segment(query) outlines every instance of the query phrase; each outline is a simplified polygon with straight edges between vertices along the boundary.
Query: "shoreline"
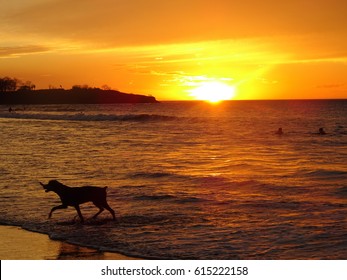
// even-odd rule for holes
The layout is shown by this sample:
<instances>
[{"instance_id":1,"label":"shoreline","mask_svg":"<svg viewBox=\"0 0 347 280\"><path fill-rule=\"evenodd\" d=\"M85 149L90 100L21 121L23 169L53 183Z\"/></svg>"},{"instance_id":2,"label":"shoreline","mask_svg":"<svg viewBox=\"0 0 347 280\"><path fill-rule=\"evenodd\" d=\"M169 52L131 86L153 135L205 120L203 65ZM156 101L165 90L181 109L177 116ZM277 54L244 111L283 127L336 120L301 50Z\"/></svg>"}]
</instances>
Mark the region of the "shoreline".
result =
<instances>
[{"instance_id":1,"label":"shoreline","mask_svg":"<svg viewBox=\"0 0 347 280\"><path fill-rule=\"evenodd\" d=\"M82 246L72 244L62 241L54 240L50 239L48 235L27 230L24 229L18 226L6 225L0 225L0 259L3 260L140 260L140 258L129 257L122 254L110 252L104 252L94 249Z\"/></svg>"}]
</instances>

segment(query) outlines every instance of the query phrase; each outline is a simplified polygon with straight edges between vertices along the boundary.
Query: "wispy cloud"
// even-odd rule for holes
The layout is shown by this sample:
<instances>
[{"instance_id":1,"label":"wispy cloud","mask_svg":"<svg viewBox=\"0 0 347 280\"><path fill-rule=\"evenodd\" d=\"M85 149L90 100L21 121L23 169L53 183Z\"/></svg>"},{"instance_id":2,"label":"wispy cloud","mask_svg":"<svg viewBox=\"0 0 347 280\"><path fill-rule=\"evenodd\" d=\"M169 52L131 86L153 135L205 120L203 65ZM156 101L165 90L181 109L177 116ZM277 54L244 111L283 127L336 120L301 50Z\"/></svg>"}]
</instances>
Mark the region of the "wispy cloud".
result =
<instances>
[{"instance_id":1,"label":"wispy cloud","mask_svg":"<svg viewBox=\"0 0 347 280\"><path fill-rule=\"evenodd\" d=\"M261 2L253 0L236 1L218 0L165 1L159 0L97 0L34 0L24 4L19 0L13 0L8 3L4 3L0 12L0 34L3 40L28 42L34 46L41 42L56 42L58 48L61 41L76 46L78 50L93 53L105 52L123 54L128 56L141 54L143 59L147 56L152 60L147 62L154 64L158 62L166 63L193 62L197 60L214 60L223 59L231 61L243 60L256 61L259 56L272 58L276 55L282 55L277 59L271 59L270 63L281 63L283 54L294 54L291 61L295 63L318 59L339 58L347 56L342 54L347 48L347 38L346 34L347 18L344 12L347 8L347 2L343 0L329 2L321 0L303 2L298 0L286 1L265 0ZM203 42L212 42L209 49L199 49ZM229 53L220 51L224 44L229 46ZM274 42L277 48L274 53ZM204 55L208 51L210 55Z\"/></svg>"},{"instance_id":2,"label":"wispy cloud","mask_svg":"<svg viewBox=\"0 0 347 280\"><path fill-rule=\"evenodd\" d=\"M0 47L0 58L11 58L20 56L25 55L41 53L48 52L51 50L49 47L41 46L29 45L27 46L16 46L10 47L12 46L6 47Z\"/></svg>"}]
</instances>

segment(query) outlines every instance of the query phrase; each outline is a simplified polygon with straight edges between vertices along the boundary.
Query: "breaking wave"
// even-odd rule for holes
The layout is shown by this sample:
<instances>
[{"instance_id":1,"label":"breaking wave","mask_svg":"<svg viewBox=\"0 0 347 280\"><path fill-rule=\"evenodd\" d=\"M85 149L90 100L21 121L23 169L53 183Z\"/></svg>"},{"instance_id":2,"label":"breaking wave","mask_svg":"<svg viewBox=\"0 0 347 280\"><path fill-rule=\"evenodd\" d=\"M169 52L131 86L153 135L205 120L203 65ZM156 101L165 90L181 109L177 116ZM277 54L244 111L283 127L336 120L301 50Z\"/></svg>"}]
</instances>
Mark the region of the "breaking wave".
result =
<instances>
[{"instance_id":1,"label":"breaking wave","mask_svg":"<svg viewBox=\"0 0 347 280\"><path fill-rule=\"evenodd\" d=\"M117 121L124 122L122 121L139 122L171 121L179 119L177 117L169 116L165 115L151 114L127 114L123 115L105 114L86 114L82 113L72 114L52 114L42 113L38 114L32 113L20 113L14 112L16 113L4 113L0 114L0 118L15 119L22 119L45 120L51 120L74 121Z\"/></svg>"}]
</instances>

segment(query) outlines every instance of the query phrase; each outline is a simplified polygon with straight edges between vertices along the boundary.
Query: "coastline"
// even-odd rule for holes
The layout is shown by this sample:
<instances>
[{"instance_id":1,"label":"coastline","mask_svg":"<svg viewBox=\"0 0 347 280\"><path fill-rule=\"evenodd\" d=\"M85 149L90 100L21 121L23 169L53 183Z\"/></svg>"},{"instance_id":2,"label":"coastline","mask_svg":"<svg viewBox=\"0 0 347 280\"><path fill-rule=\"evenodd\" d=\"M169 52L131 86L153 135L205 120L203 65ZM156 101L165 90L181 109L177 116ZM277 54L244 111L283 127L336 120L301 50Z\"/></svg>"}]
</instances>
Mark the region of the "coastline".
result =
<instances>
[{"instance_id":1,"label":"coastline","mask_svg":"<svg viewBox=\"0 0 347 280\"><path fill-rule=\"evenodd\" d=\"M3 260L139 260L139 258L135 258L112 252L103 252L93 249L81 246L74 245L63 241L51 240L47 235L35 232L28 231L17 226L4 225L0 225L0 259Z\"/></svg>"}]
</instances>

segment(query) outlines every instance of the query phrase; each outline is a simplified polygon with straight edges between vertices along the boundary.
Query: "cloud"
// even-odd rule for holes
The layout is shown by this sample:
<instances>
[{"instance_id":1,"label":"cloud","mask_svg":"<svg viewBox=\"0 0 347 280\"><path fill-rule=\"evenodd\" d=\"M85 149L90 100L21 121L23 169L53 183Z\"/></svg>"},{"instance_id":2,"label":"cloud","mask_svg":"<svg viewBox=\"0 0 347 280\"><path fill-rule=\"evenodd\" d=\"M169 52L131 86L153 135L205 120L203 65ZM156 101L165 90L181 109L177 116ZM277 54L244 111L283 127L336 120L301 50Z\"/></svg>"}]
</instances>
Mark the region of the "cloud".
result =
<instances>
[{"instance_id":1,"label":"cloud","mask_svg":"<svg viewBox=\"0 0 347 280\"><path fill-rule=\"evenodd\" d=\"M243 64L257 64L310 63L326 61L346 62L347 36L346 32L347 18L344 12L347 8L347 1L337 0L332 2L320 0L303 2L298 0L288 1L265 0L261 2L254 0L235 1L223 0L179 0L173 1L151 0L34 0L24 4L19 0L13 0L3 4L0 13L0 34L3 43L9 46L25 46L23 47L3 47L0 51L0 57L10 57L47 51L73 51L77 53L98 54L107 53L114 58L117 54L120 60L128 60L125 64L133 63L140 67L150 67L160 64L191 64L199 62L213 63L213 61ZM40 47L42 41L50 48Z\"/></svg>"},{"instance_id":2,"label":"cloud","mask_svg":"<svg viewBox=\"0 0 347 280\"><path fill-rule=\"evenodd\" d=\"M49 52L51 49L47 47L43 46L39 46L30 45L26 46L22 46L4 47L0 47L0 58L18 57L18 56L31 54L38 53Z\"/></svg>"}]
</instances>

